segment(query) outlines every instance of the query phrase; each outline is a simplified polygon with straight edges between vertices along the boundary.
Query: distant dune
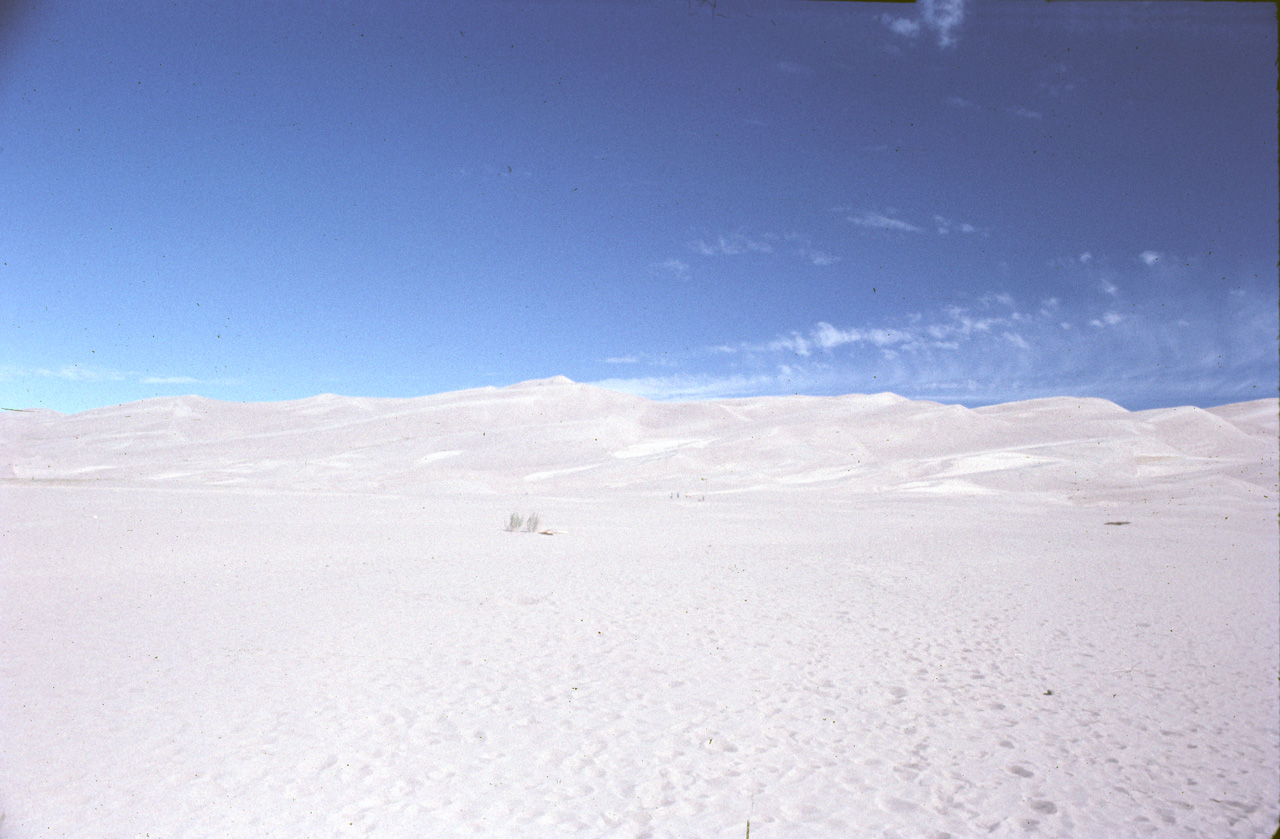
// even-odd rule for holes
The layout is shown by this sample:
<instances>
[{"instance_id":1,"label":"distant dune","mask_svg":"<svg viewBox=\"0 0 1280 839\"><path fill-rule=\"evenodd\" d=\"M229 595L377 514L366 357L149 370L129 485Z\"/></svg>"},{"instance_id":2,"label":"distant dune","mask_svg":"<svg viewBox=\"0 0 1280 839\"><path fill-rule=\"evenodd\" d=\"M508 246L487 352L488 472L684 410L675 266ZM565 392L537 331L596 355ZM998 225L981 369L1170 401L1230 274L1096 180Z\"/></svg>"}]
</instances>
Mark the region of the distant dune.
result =
<instances>
[{"instance_id":1,"label":"distant dune","mask_svg":"<svg viewBox=\"0 0 1280 839\"><path fill-rule=\"evenodd\" d=\"M420 490L512 492L527 484L545 492L591 492L598 488L667 491L674 486L716 493L782 487L863 492L972 493L1026 491L1085 496L1102 492L1142 492L1175 484L1249 493L1273 486L1278 400L1263 400L1207 410L1189 407L1131 413L1106 400L1061 397L972 409L883 395L832 397L769 397L682 403L656 402L555 378L498 389L486 388L412 399L372 399L324 395L292 402L237 404L192 397L160 398L66 416L44 412L0 415L6 465L17 479L408 492Z\"/></svg>"}]
</instances>

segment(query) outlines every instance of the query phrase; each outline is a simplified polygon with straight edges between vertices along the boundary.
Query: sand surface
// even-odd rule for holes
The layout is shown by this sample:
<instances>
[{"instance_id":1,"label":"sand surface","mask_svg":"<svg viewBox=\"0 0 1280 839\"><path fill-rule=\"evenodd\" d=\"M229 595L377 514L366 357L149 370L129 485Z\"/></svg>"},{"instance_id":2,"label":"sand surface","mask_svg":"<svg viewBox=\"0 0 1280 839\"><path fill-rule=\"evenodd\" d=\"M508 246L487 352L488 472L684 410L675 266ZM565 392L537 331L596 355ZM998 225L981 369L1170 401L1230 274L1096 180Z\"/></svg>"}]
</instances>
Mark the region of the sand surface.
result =
<instances>
[{"instance_id":1,"label":"sand surface","mask_svg":"<svg viewBox=\"0 0 1280 839\"><path fill-rule=\"evenodd\" d=\"M655 403L558 379L402 401L323 396L290 403L231 404L184 396L73 414L4 412L0 433L0 837L744 837L775 837L1270 837L1280 812L1277 400L1131 413L1103 400L1057 398L973 410L883 395ZM510 513L537 511L546 534L504 531Z\"/></svg>"}]
</instances>

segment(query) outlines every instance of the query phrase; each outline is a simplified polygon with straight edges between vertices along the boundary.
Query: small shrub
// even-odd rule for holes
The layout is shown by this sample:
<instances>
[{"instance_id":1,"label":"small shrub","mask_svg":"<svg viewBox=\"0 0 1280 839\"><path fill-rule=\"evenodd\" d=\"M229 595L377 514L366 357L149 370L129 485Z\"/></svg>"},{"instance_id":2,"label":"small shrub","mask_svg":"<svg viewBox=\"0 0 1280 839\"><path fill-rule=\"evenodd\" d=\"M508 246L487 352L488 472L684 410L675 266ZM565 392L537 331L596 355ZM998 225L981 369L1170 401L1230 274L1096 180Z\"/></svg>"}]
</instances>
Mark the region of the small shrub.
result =
<instances>
[{"instance_id":1,"label":"small shrub","mask_svg":"<svg viewBox=\"0 0 1280 839\"><path fill-rule=\"evenodd\" d=\"M539 517L537 513L534 512L529 514L524 526L525 532L538 532Z\"/></svg>"},{"instance_id":2,"label":"small shrub","mask_svg":"<svg viewBox=\"0 0 1280 839\"><path fill-rule=\"evenodd\" d=\"M509 532L513 532L519 530L524 523L524 519L519 513L512 513L505 529Z\"/></svg>"}]
</instances>

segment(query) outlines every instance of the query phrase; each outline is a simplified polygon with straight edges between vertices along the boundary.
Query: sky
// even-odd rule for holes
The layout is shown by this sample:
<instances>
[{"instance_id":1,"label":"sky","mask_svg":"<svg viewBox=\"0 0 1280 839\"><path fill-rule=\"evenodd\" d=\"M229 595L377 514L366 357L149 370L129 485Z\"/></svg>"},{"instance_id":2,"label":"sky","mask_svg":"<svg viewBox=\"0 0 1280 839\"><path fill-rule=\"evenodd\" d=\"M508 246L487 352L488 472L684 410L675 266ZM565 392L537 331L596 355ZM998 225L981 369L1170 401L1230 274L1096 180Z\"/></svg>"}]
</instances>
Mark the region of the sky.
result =
<instances>
[{"instance_id":1,"label":"sky","mask_svg":"<svg viewBox=\"0 0 1280 839\"><path fill-rule=\"evenodd\" d=\"M812 0L467 0L455 3L48 0L0 4L0 406L73 412L157 396L193 394L229 401L278 401L320 394L409 397L559 375L657 399L885 392L971 406L1050 396L1101 396L1132 410L1274 398L1280 385L1280 306L1275 9L1267 3L819 2Z\"/></svg>"}]
</instances>

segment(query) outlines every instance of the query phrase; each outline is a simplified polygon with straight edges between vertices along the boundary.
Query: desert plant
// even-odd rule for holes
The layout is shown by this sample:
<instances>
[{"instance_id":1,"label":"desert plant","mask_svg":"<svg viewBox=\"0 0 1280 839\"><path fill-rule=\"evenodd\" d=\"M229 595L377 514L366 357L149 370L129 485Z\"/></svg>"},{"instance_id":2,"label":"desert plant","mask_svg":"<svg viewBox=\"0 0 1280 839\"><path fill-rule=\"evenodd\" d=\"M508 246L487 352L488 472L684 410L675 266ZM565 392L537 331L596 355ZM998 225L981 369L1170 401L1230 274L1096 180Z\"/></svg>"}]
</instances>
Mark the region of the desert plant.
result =
<instances>
[{"instance_id":1,"label":"desert plant","mask_svg":"<svg viewBox=\"0 0 1280 839\"><path fill-rule=\"evenodd\" d=\"M505 528L509 532L513 532L519 530L524 523L524 519L519 513L512 513Z\"/></svg>"},{"instance_id":2,"label":"desert plant","mask_svg":"<svg viewBox=\"0 0 1280 839\"><path fill-rule=\"evenodd\" d=\"M525 532L538 532L539 517L537 513L534 512L529 514L524 526Z\"/></svg>"}]
</instances>

